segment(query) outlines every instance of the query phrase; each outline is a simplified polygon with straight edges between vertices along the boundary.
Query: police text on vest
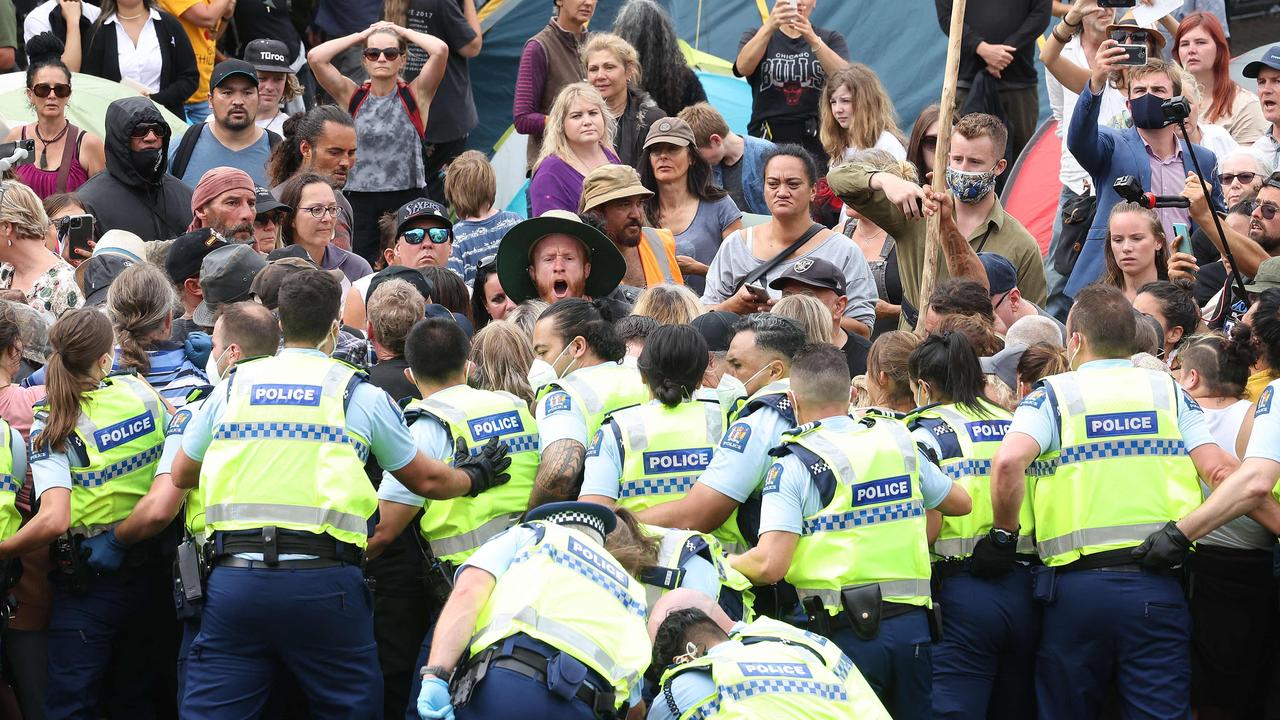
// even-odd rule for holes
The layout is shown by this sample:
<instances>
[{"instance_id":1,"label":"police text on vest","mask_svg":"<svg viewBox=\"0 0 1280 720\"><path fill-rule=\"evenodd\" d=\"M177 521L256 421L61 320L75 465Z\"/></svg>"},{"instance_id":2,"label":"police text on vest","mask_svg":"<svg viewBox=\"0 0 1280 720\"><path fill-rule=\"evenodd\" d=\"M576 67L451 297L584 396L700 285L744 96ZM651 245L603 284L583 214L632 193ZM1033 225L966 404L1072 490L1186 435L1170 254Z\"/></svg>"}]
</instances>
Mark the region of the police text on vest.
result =
<instances>
[{"instance_id":1,"label":"police text on vest","mask_svg":"<svg viewBox=\"0 0 1280 720\"><path fill-rule=\"evenodd\" d=\"M712 454L712 448L693 448L685 450L650 452L643 453L645 473L650 474L661 472L695 472L705 470L709 464Z\"/></svg>"},{"instance_id":2,"label":"police text on vest","mask_svg":"<svg viewBox=\"0 0 1280 720\"><path fill-rule=\"evenodd\" d=\"M806 665L799 663L738 662L739 669L744 676L769 676L795 678L812 678L810 669Z\"/></svg>"},{"instance_id":3,"label":"police text on vest","mask_svg":"<svg viewBox=\"0 0 1280 720\"><path fill-rule=\"evenodd\" d=\"M1087 437L1092 438L1156 434L1158 430L1157 416L1155 411L1116 413L1096 415L1087 415L1085 419L1086 433Z\"/></svg>"},{"instance_id":4,"label":"police text on vest","mask_svg":"<svg viewBox=\"0 0 1280 720\"><path fill-rule=\"evenodd\" d=\"M276 405L319 406L322 388L312 385L276 384L260 384L251 386L250 405Z\"/></svg>"},{"instance_id":5,"label":"police text on vest","mask_svg":"<svg viewBox=\"0 0 1280 720\"><path fill-rule=\"evenodd\" d=\"M869 482L856 484L852 486L854 506L861 506L909 499L911 495L911 484L909 476L905 475Z\"/></svg>"},{"instance_id":6,"label":"police text on vest","mask_svg":"<svg viewBox=\"0 0 1280 720\"><path fill-rule=\"evenodd\" d=\"M149 412L144 412L136 416L96 431L94 435L94 440L99 450L104 452L154 431L155 423L153 415Z\"/></svg>"},{"instance_id":7,"label":"police text on vest","mask_svg":"<svg viewBox=\"0 0 1280 720\"><path fill-rule=\"evenodd\" d=\"M517 411L510 411L473 419L468 421L469 430L473 439L478 441L513 433L523 432L524 427Z\"/></svg>"}]
</instances>

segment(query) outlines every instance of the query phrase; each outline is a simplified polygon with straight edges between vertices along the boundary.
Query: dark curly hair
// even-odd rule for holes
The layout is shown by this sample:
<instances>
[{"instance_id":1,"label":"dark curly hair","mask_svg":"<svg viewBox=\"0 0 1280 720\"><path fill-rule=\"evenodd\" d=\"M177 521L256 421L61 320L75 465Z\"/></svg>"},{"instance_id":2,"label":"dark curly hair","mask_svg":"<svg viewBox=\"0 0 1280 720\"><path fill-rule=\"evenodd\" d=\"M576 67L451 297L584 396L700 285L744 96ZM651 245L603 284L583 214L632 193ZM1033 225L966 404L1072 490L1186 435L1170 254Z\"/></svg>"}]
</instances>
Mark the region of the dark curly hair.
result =
<instances>
[{"instance_id":1,"label":"dark curly hair","mask_svg":"<svg viewBox=\"0 0 1280 720\"><path fill-rule=\"evenodd\" d=\"M663 621L655 634L651 667L659 672L672 665L674 658L686 653L686 645L690 642L697 644L700 638L727 639L727 635L706 613L696 608L684 608L671 612Z\"/></svg>"}]
</instances>

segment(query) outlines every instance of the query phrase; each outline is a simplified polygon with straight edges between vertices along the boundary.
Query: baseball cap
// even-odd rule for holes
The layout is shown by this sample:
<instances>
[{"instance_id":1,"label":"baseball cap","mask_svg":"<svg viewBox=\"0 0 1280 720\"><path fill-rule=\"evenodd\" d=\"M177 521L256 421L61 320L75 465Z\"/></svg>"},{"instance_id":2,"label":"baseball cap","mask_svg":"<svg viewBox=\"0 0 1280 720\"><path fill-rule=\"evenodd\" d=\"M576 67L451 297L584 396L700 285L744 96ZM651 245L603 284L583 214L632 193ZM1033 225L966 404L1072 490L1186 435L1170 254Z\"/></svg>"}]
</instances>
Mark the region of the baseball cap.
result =
<instances>
[{"instance_id":1,"label":"baseball cap","mask_svg":"<svg viewBox=\"0 0 1280 720\"><path fill-rule=\"evenodd\" d=\"M256 211L256 215L260 216L272 211L280 209L288 210L292 210L291 206L286 205L281 202L266 188L262 186L255 186Z\"/></svg>"},{"instance_id":2,"label":"baseball cap","mask_svg":"<svg viewBox=\"0 0 1280 720\"><path fill-rule=\"evenodd\" d=\"M241 75L251 80L254 86L258 86L258 78L257 73L253 65L243 60L235 59L228 59L219 63L214 67L211 75L209 88L211 92L232 76Z\"/></svg>"},{"instance_id":3,"label":"baseball cap","mask_svg":"<svg viewBox=\"0 0 1280 720\"><path fill-rule=\"evenodd\" d=\"M288 48L282 41L266 38L251 40L245 47L243 60L249 64L258 72L269 72L292 73L288 58L289 54Z\"/></svg>"},{"instance_id":4,"label":"baseball cap","mask_svg":"<svg viewBox=\"0 0 1280 720\"><path fill-rule=\"evenodd\" d=\"M643 146L646 149L658 143L666 143L682 147L694 146L695 142L695 136L691 127L687 122L677 117L667 117L659 120L652 125L649 130Z\"/></svg>"},{"instance_id":5,"label":"baseball cap","mask_svg":"<svg viewBox=\"0 0 1280 720\"><path fill-rule=\"evenodd\" d=\"M990 296L994 296L1008 292L1017 287L1018 281L1016 268L1006 257L993 252L981 252L977 254L983 266L988 279Z\"/></svg>"},{"instance_id":6,"label":"baseball cap","mask_svg":"<svg viewBox=\"0 0 1280 720\"><path fill-rule=\"evenodd\" d=\"M415 220L426 217L434 218L442 222L444 226L452 230L453 224L444 207L434 201L427 198L416 198L404 204L397 210L395 218L396 236L402 234L407 224Z\"/></svg>"},{"instance_id":7,"label":"baseball cap","mask_svg":"<svg viewBox=\"0 0 1280 720\"><path fill-rule=\"evenodd\" d=\"M433 284L419 270L401 265L393 265L385 268L377 273L371 278L365 299L371 298L377 287L390 280L397 279L404 280L413 286L422 296L425 301L430 301L434 292Z\"/></svg>"},{"instance_id":8,"label":"baseball cap","mask_svg":"<svg viewBox=\"0 0 1280 720\"><path fill-rule=\"evenodd\" d=\"M790 281L796 281L814 287L828 289L840 295L845 295L845 283L843 273L831 263L825 260L817 258L802 258L787 266L780 275L769 283L770 289L781 290L783 285Z\"/></svg>"},{"instance_id":9,"label":"baseball cap","mask_svg":"<svg viewBox=\"0 0 1280 720\"><path fill-rule=\"evenodd\" d=\"M126 269L137 263L132 259L118 254L106 254L104 255L95 255L79 265L75 271L76 278L85 296L85 306L105 306L109 285Z\"/></svg>"},{"instance_id":10,"label":"baseball cap","mask_svg":"<svg viewBox=\"0 0 1280 720\"><path fill-rule=\"evenodd\" d=\"M980 363L984 374L995 375L1010 388L1016 390L1018 381L1017 372L1017 366L1023 354L1027 350L1027 346L1020 343L1011 343L993 356L980 358Z\"/></svg>"},{"instance_id":11,"label":"baseball cap","mask_svg":"<svg viewBox=\"0 0 1280 720\"><path fill-rule=\"evenodd\" d=\"M220 248L225 247L229 244L215 236L210 228L201 228L179 236L172 242L165 260L165 269L173 283L181 285L186 279L197 278L201 275L201 266L206 256Z\"/></svg>"},{"instance_id":12,"label":"baseball cap","mask_svg":"<svg viewBox=\"0 0 1280 720\"><path fill-rule=\"evenodd\" d=\"M1280 43L1270 47L1260 59L1247 64L1242 71L1242 75L1247 78L1256 79L1264 66L1275 70L1280 70Z\"/></svg>"},{"instance_id":13,"label":"baseball cap","mask_svg":"<svg viewBox=\"0 0 1280 720\"><path fill-rule=\"evenodd\" d=\"M1280 288L1280 257L1265 259L1259 266L1252 281L1245 285L1245 290L1250 293L1261 293L1267 289Z\"/></svg>"},{"instance_id":14,"label":"baseball cap","mask_svg":"<svg viewBox=\"0 0 1280 720\"><path fill-rule=\"evenodd\" d=\"M92 256L111 254L123 256L135 262L142 262L147 260L146 244L139 236L126 230L118 229L107 230L96 242Z\"/></svg>"},{"instance_id":15,"label":"baseball cap","mask_svg":"<svg viewBox=\"0 0 1280 720\"><path fill-rule=\"evenodd\" d=\"M464 314L449 311L445 306L432 303L428 303L425 308L424 316L427 318L443 318L453 320L464 332L470 339L474 334L473 326Z\"/></svg>"},{"instance_id":16,"label":"baseball cap","mask_svg":"<svg viewBox=\"0 0 1280 720\"><path fill-rule=\"evenodd\" d=\"M630 166L617 164L606 164L593 170L584 178L582 192L582 209L584 213L613 200L638 196L652 197L652 192L642 185L639 175L635 169Z\"/></svg>"},{"instance_id":17,"label":"baseball cap","mask_svg":"<svg viewBox=\"0 0 1280 720\"><path fill-rule=\"evenodd\" d=\"M249 292L258 299L264 306L273 309L277 306L280 287L286 278L299 271L320 269L309 260L299 257L285 256L272 259L254 277L250 285ZM346 277L337 269L328 271L330 275L340 282Z\"/></svg>"},{"instance_id":18,"label":"baseball cap","mask_svg":"<svg viewBox=\"0 0 1280 720\"><path fill-rule=\"evenodd\" d=\"M705 313L693 319L690 325L701 333L711 352L726 352L734 335L734 328L740 318L737 314L726 311L714 311Z\"/></svg>"},{"instance_id":19,"label":"baseball cap","mask_svg":"<svg viewBox=\"0 0 1280 720\"><path fill-rule=\"evenodd\" d=\"M253 279L268 263L248 245L234 244L220 248L208 254L203 260L200 271L200 283L204 298L194 311L192 318L195 323L203 327L212 327L215 319L214 312L217 305L249 299Z\"/></svg>"}]
</instances>

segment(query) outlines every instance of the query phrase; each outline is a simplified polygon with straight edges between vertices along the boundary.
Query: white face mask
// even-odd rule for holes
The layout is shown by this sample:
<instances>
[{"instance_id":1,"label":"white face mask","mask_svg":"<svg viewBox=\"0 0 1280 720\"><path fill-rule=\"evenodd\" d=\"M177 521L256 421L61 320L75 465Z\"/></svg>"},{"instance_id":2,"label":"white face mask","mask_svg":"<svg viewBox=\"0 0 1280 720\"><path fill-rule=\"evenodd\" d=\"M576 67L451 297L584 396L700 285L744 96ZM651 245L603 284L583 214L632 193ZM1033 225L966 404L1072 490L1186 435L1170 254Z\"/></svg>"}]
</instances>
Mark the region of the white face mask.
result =
<instances>
[{"instance_id":1,"label":"white face mask","mask_svg":"<svg viewBox=\"0 0 1280 720\"><path fill-rule=\"evenodd\" d=\"M540 358L534 358L527 374L527 378L533 391L536 393L543 387L557 380L558 376L551 364Z\"/></svg>"},{"instance_id":2,"label":"white face mask","mask_svg":"<svg viewBox=\"0 0 1280 720\"><path fill-rule=\"evenodd\" d=\"M741 399L745 399L748 395L745 385L734 376L727 372L723 375L715 391L722 408L730 407L737 401Z\"/></svg>"},{"instance_id":3,"label":"white face mask","mask_svg":"<svg viewBox=\"0 0 1280 720\"><path fill-rule=\"evenodd\" d=\"M210 354L205 367L207 377L210 385L218 385L222 377L219 363L229 350L229 345L219 356L215 357Z\"/></svg>"},{"instance_id":4,"label":"white face mask","mask_svg":"<svg viewBox=\"0 0 1280 720\"><path fill-rule=\"evenodd\" d=\"M758 371L748 378L748 380L743 383L745 394L750 394L750 391L746 389L760 374L767 371L770 365L766 365L758 370Z\"/></svg>"}]
</instances>

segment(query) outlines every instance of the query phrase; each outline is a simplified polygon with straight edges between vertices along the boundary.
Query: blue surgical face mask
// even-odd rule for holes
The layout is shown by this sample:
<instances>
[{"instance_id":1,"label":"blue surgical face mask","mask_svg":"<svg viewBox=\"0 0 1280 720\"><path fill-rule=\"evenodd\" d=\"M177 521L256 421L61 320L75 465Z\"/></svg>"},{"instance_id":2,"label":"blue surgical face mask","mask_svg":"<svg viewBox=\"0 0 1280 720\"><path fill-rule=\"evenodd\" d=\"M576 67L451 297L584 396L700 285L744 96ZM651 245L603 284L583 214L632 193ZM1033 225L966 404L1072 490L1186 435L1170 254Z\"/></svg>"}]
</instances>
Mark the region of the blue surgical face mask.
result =
<instances>
[{"instance_id":1,"label":"blue surgical face mask","mask_svg":"<svg viewBox=\"0 0 1280 720\"><path fill-rule=\"evenodd\" d=\"M945 174L946 184L958 201L967 204L974 204L979 202L994 190L996 182L996 176L994 169L982 172L970 172L947 168Z\"/></svg>"},{"instance_id":2,"label":"blue surgical face mask","mask_svg":"<svg viewBox=\"0 0 1280 720\"><path fill-rule=\"evenodd\" d=\"M1160 129L1169 124L1165 116L1162 106L1166 99L1149 93L1129 100L1130 110L1134 125L1138 128L1152 130Z\"/></svg>"}]
</instances>

